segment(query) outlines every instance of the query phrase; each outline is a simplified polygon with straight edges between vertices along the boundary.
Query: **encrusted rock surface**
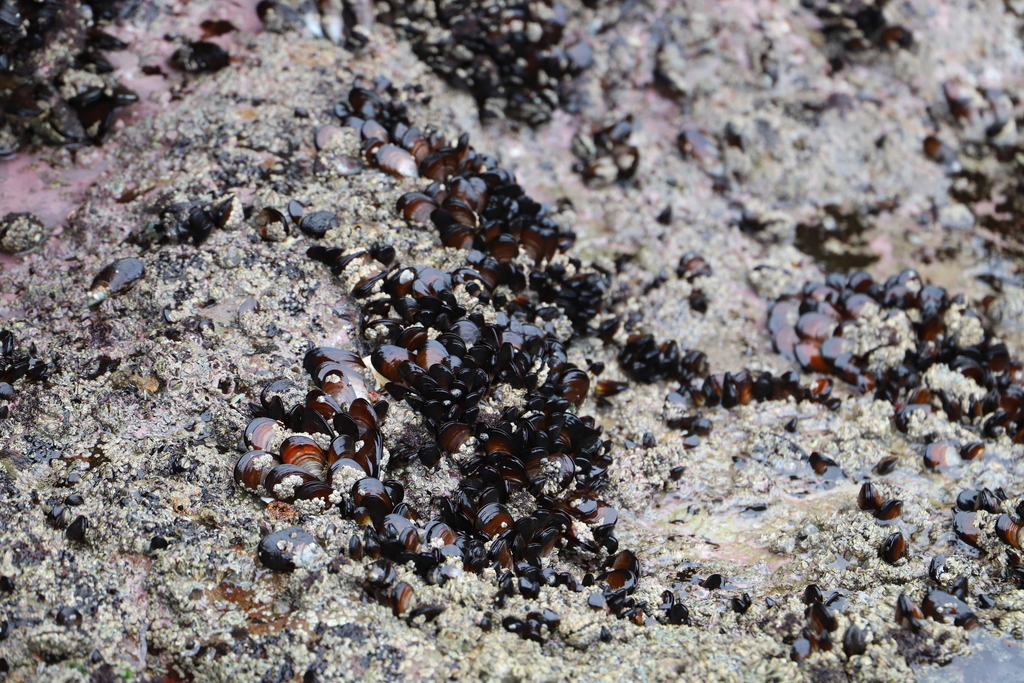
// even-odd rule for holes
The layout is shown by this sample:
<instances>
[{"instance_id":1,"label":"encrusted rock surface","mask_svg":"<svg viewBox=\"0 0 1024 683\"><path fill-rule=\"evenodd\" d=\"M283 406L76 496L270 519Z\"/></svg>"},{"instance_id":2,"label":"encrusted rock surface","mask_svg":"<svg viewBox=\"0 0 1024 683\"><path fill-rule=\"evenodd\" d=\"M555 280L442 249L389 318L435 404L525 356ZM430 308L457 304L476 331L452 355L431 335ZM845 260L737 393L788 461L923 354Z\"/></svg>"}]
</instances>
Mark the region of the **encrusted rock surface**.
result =
<instances>
[{"instance_id":1,"label":"encrusted rock surface","mask_svg":"<svg viewBox=\"0 0 1024 683\"><path fill-rule=\"evenodd\" d=\"M855 51L806 2L733 1L566 4L571 29L594 49L594 63L574 83L578 114L557 110L536 129L501 118L482 121L473 96L445 85L391 27L376 25L365 47L261 31L253 3L158 2L107 29L131 45L116 67L144 101L123 111L102 148L29 148L0 164L0 215L32 211L46 228L23 255L0 254L0 324L52 365L45 380L20 382L0 431L0 676L12 681L167 680L227 681L484 679L489 680L974 680L979 667L996 677L1020 669L1024 600L991 513L979 512L980 551L955 539L950 510L964 488L1004 489L1009 513L1024 493L1024 449L1005 436L987 440L983 458L937 473L921 463L926 442L977 435L935 414L898 432L891 405L837 383L838 409L792 400L702 409L715 428L690 450L664 420L665 398L678 382L632 383L615 359L627 336L575 338L569 361L606 363L601 378L630 382L625 392L584 405L615 445L607 499L619 509L618 541L638 554L643 571L637 594L652 621L642 627L587 606L588 593L546 586L535 601L516 596L496 607L494 573L470 574L433 586L399 567L420 601L447 607L434 621L404 621L364 595L367 562L347 557L356 524L331 513L307 516L237 489L230 477L251 401L275 378L308 385L300 360L309 344L359 349L359 311L348 293L360 273L336 278L305 252L313 243L353 250L383 239L428 264L452 269L465 255L440 248L435 230L406 223L394 209L398 197L427 183L345 165L360 143L347 128L323 151L313 141L357 76L420 89L409 115L502 160L526 190L579 235L569 253L612 274L608 307L639 331L707 353L711 372L798 370L773 351L765 323L768 302L836 269L866 267L881 281L905 267L969 300L1016 356L1024 355L1024 289L1019 270L1021 212L1012 199L1024 74L1020 16L997 0L887 3L884 19L913 33L912 44L876 42ZM576 172L571 139L632 114L639 169L628 182L588 186ZM893 617L901 592L920 604L928 586L948 588L965 575L980 627L971 631L925 618L916 631ZM805 624L803 590L811 583L843 594L832 648L795 663L789 655ZM238 29L217 38L233 56L229 66L211 74L178 74L166 62L182 40L200 40L207 19L227 19ZM856 507L860 483L869 478L904 507L899 527L909 539L907 559L888 565L877 551L892 529ZM291 573L273 574L256 560L261 538L296 525L320 543ZM258 224L265 206L284 212L291 198L338 217L322 239ZM395 474L420 508L458 480L415 463ZM233 212L203 240L178 239L176 216L231 200ZM89 291L98 273L122 257L140 259L144 277L98 301ZM501 619L545 608L562 618L544 645L502 629ZM394 401L384 439L422 439L415 414ZM681 255L700 251L714 273L691 281L674 275ZM599 569L575 552L556 552L545 562L579 577ZM690 625L663 624L662 592L672 589L688 609ZM841 637L852 623L868 633L866 655L844 655ZM816 450L836 462L844 474L831 480L814 473L806 457ZM940 139L957 157L928 155L928 135ZM881 476L871 470L884 457L896 457L895 471ZM742 615L729 602L745 592L753 602ZM705 314L689 303L697 288L708 298ZM712 591L697 583L715 573L726 579ZM947 555L943 572L928 576L935 555ZM161 65L165 74L143 76L139 65ZM956 383L936 370L930 382Z\"/></svg>"}]
</instances>

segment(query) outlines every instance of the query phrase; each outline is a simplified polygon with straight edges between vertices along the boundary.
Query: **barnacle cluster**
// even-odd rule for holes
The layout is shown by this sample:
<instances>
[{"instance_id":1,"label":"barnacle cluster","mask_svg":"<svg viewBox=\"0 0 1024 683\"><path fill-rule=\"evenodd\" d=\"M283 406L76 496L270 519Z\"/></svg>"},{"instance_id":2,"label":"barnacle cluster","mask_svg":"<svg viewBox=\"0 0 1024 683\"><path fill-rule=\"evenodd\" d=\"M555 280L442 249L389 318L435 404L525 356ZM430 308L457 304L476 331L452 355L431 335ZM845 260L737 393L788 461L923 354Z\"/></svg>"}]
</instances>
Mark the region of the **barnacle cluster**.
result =
<instances>
[{"instance_id":1,"label":"barnacle cluster","mask_svg":"<svg viewBox=\"0 0 1024 683\"><path fill-rule=\"evenodd\" d=\"M236 464L235 479L242 486L311 513L335 507L367 527L363 539L354 541L355 552L387 562L411 563L429 581L444 581L453 561L468 571L499 570L499 597L516 593L535 598L542 584L582 588L576 577L544 567L543 558L559 547L613 554L600 580L604 606L618 615L642 619L630 595L636 587L640 566L631 551L619 551L614 531L617 511L601 499L612 450L592 417L576 414L591 388L589 373L568 361L567 338L585 331L601 308L605 277L560 254L573 241L493 158L475 152L464 135L454 146L410 126L403 110L363 87L350 93L348 124L360 128L367 161L395 174L394 156L413 163L399 175L426 176L433 183L400 199L398 209L409 221L430 221L444 246L463 250L464 264L449 270L403 263L391 247L378 245L350 253L315 245L308 253L344 278L347 268L361 267L350 294L361 303L363 336L369 348L369 361L385 395L403 402L419 416L430 439L413 452L390 452L381 437L389 406L367 382L364 358L345 349L313 348L303 362L316 388L306 394L284 381L266 388L244 434L249 451ZM455 492L436 498L430 509L416 510L404 501L404 485L392 477L413 459L432 469L444 459L461 477ZM410 601L397 596L386 569L371 591L400 613ZM537 634L529 619L505 625L528 638Z\"/></svg>"},{"instance_id":2,"label":"barnacle cluster","mask_svg":"<svg viewBox=\"0 0 1024 683\"><path fill-rule=\"evenodd\" d=\"M49 369L48 364L39 358L34 343L30 346L27 352L23 351L16 346L16 340L13 333L3 328L0 332L0 420L6 419L11 411L7 403L15 398L14 383L23 378L28 381L38 381L43 379L47 376Z\"/></svg>"},{"instance_id":3,"label":"barnacle cluster","mask_svg":"<svg viewBox=\"0 0 1024 683\"><path fill-rule=\"evenodd\" d=\"M115 70L103 53L107 51L121 50L127 47L123 42L103 31L95 24L96 10L82 6L79 2L44 2L37 0L5 0L0 6L0 109L5 114L0 126L0 157L15 152L31 131L46 142L59 145L78 144L101 140L112 125L116 108L137 102L136 94L121 85L110 74ZM109 3L102 3L100 15Z\"/></svg>"},{"instance_id":4,"label":"barnacle cluster","mask_svg":"<svg viewBox=\"0 0 1024 683\"><path fill-rule=\"evenodd\" d=\"M913 414L927 414L940 410L952 421L977 430L987 439L1006 433L1017 443L1024 441L1024 390L1020 389L1022 367L968 305L962 295L949 296L944 288L924 284L915 270L905 270L882 283L875 282L868 273L830 274L824 282L808 282L797 296L783 296L771 306L768 325L776 351L810 371L833 374L859 390L891 402L896 407L895 424L904 433Z\"/></svg>"}]
</instances>

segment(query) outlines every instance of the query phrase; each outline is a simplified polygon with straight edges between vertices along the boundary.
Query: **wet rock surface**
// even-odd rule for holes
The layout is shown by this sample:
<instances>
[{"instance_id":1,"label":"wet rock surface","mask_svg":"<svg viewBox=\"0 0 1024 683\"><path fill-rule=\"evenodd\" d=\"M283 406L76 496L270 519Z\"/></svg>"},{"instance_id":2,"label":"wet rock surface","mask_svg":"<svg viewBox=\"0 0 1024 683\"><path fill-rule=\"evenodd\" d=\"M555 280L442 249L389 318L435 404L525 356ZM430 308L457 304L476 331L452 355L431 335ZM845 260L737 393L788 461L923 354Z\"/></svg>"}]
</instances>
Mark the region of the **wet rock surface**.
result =
<instances>
[{"instance_id":1,"label":"wet rock surface","mask_svg":"<svg viewBox=\"0 0 1024 683\"><path fill-rule=\"evenodd\" d=\"M0 162L0 213L37 227L0 255L3 362L0 379L0 675L10 680L432 680L448 678L605 680L699 677L709 680L966 680L1020 669L1023 470L1017 420L1024 316L1014 204L1023 57L1013 3L736 3L565 4L565 35L593 48L592 62L538 100L538 80L478 93L443 69L462 56L443 37L468 30L447 17L424 39L409 30L433 19L420 7L400 26L401 2L373 24L361 4L321 3L316 25L279 7L274 31L262 31L255 4L158 3L103 26L132 46L115 77L146 85L136 116L111 120L102 146L83 151L39 147L46 135L21 127L19 156ZM616 512L614 549L583 522L520 568L474 562L429 520L467 489L479 527L465 530L501 565L503 525L529 516L547 484L482 499L475 441L424 414L393 356L372 359L388 340L365 323L385 314L369 302L402 292L404 266L452 273L485 266L472 252L482 246L503 265L550 278L474 289L453 285L446 311L478 306L483 325L505 324L494 311L544 320L588 382L572 413L592 417L611 458L598 487L566 500L577 509L596 498ZM336 497L296 471L266 492L262 456L238 460L256 445L270 459L329 452L331 444L274 411L305 403L313 385L327 395L330 374L311 378L302 360L316 347L346 350L365 360L366 407L347 397L347 415L359 415L350 454L373 452L379 480L354 456L330 474ZM520 211L542 202L557 235L576 234L549 251L517 233L522 255L485 226L489 209L455 204L470 191L448 184L466 133L475 151L514 174ZM89 163L102 180L65 184L60 212L41 211L18 169L67 178ZM526 403L531 387L495 382L478 417L491 428ZM863 267L878 286L872 310L845 275ZM230 58L201 63L180 48L214 40ZM531 92L525 127L505 117L516 92ZM250 431L255 408L298 430ZM393 543L440 559L428 573ZM398 125L417 127L430 152L449 149L425 166L418 137ZM403 107L400 111L352 93L353 85ZM856 356L837 362L837 338L856 346ZM549 400L583 383L550 381ZM443 329L416 341L426 359ZM780 356L779 330L789 327L793 346ZM379 424L370 415L381 398L391 403ZM507 35L534 35L510 16Z\"/></svg>"}]
</instances>

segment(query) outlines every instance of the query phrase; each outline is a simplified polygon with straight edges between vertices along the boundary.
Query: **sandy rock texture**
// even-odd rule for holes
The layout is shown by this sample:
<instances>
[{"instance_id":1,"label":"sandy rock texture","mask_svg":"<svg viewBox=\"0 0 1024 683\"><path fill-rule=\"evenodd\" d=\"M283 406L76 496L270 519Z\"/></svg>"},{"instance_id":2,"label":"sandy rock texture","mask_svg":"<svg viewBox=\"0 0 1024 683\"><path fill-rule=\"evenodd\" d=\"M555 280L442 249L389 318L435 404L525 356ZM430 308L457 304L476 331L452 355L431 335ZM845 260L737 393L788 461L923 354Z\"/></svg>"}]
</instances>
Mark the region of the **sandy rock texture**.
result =
<instances>
[{"instance_id":1,"label":"sandy rock texture","mask_svg":"<svg viewBox=\"0 0 1024 683\"><path fill-rule=\"evenodd\" d=\"M1024 593L1013 574L1019 559L994 535L995 513L978 512L979 548L968 546L954 535L950 512L963 489L1003 489L1002 512L1012 513L1024 494L1024 450L1006 435L985 439L984 457L935 472L921 462L925 445L940 438L979 441L978 430L933 415L899 432L891 405L836 381L839 408L790 400L701 409L714 428L692 449L666 419L699 411L673 382L637 383L616 362L626 329L608 341L580 335L570 343L570 360L583 368L604 362L603 379L628 382L623 393L583 404L615 446L606 499L618 509L618 545L636 552L643 570L634 599L646 602L642 626L587 605L592 591L544 586L538 599L512 597L497 607L495 573L463 573L437 586L398 566L419 604L445 607L434 620L398 618L364 592L370 561L349 558L349 540L360 528L334 512L310 515L238 489L231 478L251 404L270 381L285 378L310 388L301 357L312 344L368 351L352 289L365 270L336 277L305 253L314 243L351 250L386 240L406 262L454 269L462 254L441 247L433 227L409 223L394 209L397 198L428 183L351 165L360 139L346 128L319 151L313 139L358 78L386 78L407 95L411 118L493 155L578 238L568 254L609 274L606 310L639 331L707 353L711 373L800 369L774 352L765 323L768 302L834 270L866 269L880 281L910 266L927 281L962 294L1013 355L1024 354L1020 184L1024 10L1009 1L648 0L639 2L565 2L571 36L593 48L593 64L573 81L575 107L534 128L491 107L482 123L475 98L434 74L395 26L376 24L364 45L263 30L253 3L159 0L106 28L130 45L114 59L121 82L139 92L100 147L58 148L34 141L0 163L0 214L34 214L0 223L0 328L12 331L17 348L50 364L44 380L18 380L0 434L0 679L11 681L333 681L337 680L640 681L964 681L1018 675L1024 656ZM572 139L629 116L639 160L634 177L613 183L584 182ZM924 618L915 628L894 619L901 593L920 604L929 588L949 590L964 577L977 629ZM182 73L167 62L182 41L202 38L202 20L230 20L233 29L214 39L231 53L230 66L211 74ZM790 655L806 624L804 594L809 583L835 597L833 643L797 663ZM293 525L306 529L318 543L291 573L271 572L255 558L262 537ZM392 472L420 509L459 482L453 463L431 470L416 461ZM233 213L201 245L167 238L175 211L227 202ZM320 239L259 222L264 206L284 211L293 198L338 220ZM548 608L562 619L542 645L502 629L502 619ZM904 506L896 524L883 526L856 505L861 484L869 480ZM427 438L413 412L394 401L384 435L389 445L415 446ZM913 35L872 33L857 50L853 12L876 6L887 23ZM93 283L106 265L138 258L145 274L120 289ZM601 569L592 557L561 549L543 561L580 578ZM936 368L927 381L965 395L978 391L957 373ZM906 557L890 565L878 550L896 528L908 539ZM712 273L691 279L675 275L681 256L701 253ZM667 624L664 591L687 606L689 625ZM854 626L864 634L866 653L845 655L842 638ZM807 461L813 451L832 459L841 471L821 477ZM874 469L885 458L896 459L887 475ZM703 313L691 303L698 291L708 302Z\"/></svg>"}]
</instances>

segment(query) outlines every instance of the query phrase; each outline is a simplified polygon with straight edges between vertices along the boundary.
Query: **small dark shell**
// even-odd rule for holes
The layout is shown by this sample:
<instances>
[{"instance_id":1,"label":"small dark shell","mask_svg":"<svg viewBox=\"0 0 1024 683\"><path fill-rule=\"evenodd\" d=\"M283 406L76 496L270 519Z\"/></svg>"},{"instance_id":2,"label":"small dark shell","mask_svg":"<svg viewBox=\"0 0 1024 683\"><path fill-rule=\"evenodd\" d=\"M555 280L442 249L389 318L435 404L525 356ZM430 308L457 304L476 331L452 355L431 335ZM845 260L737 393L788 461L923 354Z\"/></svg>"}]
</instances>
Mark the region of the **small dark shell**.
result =
<instances>
[{"instance_id":1,"label":"small dark shell","mask_svg":"<svg viewBox=\"0 0 1024 683\"><path fill-rule=\"evenodd\" d=\"M978 547L981 532L977 525L977 513L973 511L954 510L952 522L954 532L959 539L965 543L973 547Z\"/></svg>"},{"instance_id":2,"label":"small dark shell","mask_svg":"<svg viewBox=\"0 0 1024 683\"><path fill-rule=\"evenodd\" d=\"M174 67L184 71L193 73L206 72L214 72L229 66L230 60L227 51L215 43L204 41L199 41L188 43L177 50L170 58L170 62Z\"/></svg>"},{"instance_id":3,"label":"small dark shell","mask_svg":"<svg viewBox=\"0 0 1024 683\"><path fill-rule=\"evenodd\" d=\"M433 152L422 159L419 166L419 170L421 175L435 181L443 181L455 174L458 170L458 159L455 151L449 148L444 149Z\"/></svg>"},{"instance_id":4,"label":"small dark shell","mask_svg":"<svg viewBox=\"0 0 1024 683\"><path fill-rule=\"evenodd\" d=\"M821 352L820 344L815 341L801 341L794 346L793 355L802 368L808 371L820 372L823 373L828 372L829 368Z\"/></svg>"},{"instance_id":5,"label":"small dark shell","mask_svg":"<svg viewBox=\"0 0 1024 683\"><path fill-rule=\"evenodd\" d=\"M863 630L854 624L849 626L843 636L843 650L847 657L865 654L867 649L866 636Z\"/></svg>"},{"instance_id":6,"label":"small dark shell","mask_svg":"<svg viewBox=\"0 0 1024 683\"><path fill-rule=\"evenodd\" d=\"M327 456L319 445L309 437L302 435L294 435L288 437L283 441L280 449L282 461L287 464L296 465L319 477L326 465Z\"/></svg>"},{"instance_id":7,"label":"small dark shell","mask_svg":"<svg viewBox=\"0 0 1024 683\"><path fill-rule=\"evenodd\" d=\"M623 382L611 380L600 380L596 383L595 392L598 396L607 397L616 395L626 390L629 386L627 382Z\"/></svg>"},{"instance_id":8,"label":"small dark shell","mask_svg":"<svg viewBox=\"0 0 1024 683\"><path fill-rule=\"evenodd\" d=\"M882 559L890 564L895 564L907 554L907 545L906 540L902 533L897 531L887 537L883 543L880 552Z\"/></svg>"},{"instance_id":9,"label":"small dark shell","mask_svg":"<svg viewBox=\"0 0 1024 683\"><path fill-rule=\"evenodd\" d=\"M317 544L313 536L300 527L290 527L272 533L263 538L258 545L257 552L260 562L269 569L280 572L291 572L297 567L307 563L316 555L318 548Z\"/></svg>"},{"instance_id":10,"label":"small dark shell","mask_svg":"<svg viewBox=\"0 0 1024 683\"><path fill-rule=\"evenodd\" d=\"M386 143L391 141L387 131L384 126L375 120L365 120L360 131L363 140L376 139Z\"/></svg>"},{"instance_id":11,"label":"small dark shell","mask_svg":"<svg viewBox=\"0 0 1024 683\"><path fill-rule=\"evenodd\" d=\"M352 497L355 505L368 510L375 523L382 523L384 516L391 512L393 507L389 494L383 484L375 478L367 477L355 483L352 489Z\"/></svg>"},{"instance_id":12,"label":"small dark shell","mask_svg":"<svg viewBox=\"0 0 1024 683\"><path fill-rule=\"evenodd\" d=\"M311 481L303 484L296 488L294 496L296 501L307 501L316 500L321 502L323 509L327 509L333 506L332 499L335 499L335 490L330 486L321 481Z\"/></svg>"},{"instance_id":13,"label":"small dark shell","mask_svg":"<svg viewBox=\"0 0 1024 683\"><path fill-rule=\"evenodd\" d=\"M819 313L806 313L801 315L796 324L795 328L798 334L804 339L820 342L822 342L832 336L838 323L836 320L829 316Z\"/></svg>"},{"instance_id":14,"label":"small dark shell","mask_svg":"<svg viewBox=\"0 0 1024 683\"><path fill-rule=\"evenodd\" d=\"M936 469L954 464L959 460L960 444L954 441L946 440L930 443L926 448L924 454L924 464L930 469Z\"/></svg>"},{"instance_id":15,"label":"small dark shell","mask_svg":"<svg viewBox=\"0 0 1024 683\"><path fill-rule=\"evenodd\" d=\"M800 662L809 657L812 651L812 645L809 639L801 637L796 640L793 644L790 651L790 659L795 662Z\"/></svg>"},{"instance_id":16,"label":"small dark shell","mask_svg":"<svg viewBox=\"0 0 1024 683\"><path fill-rule=\"evenodd\" d=\"M578 407L586 397L590 386L590 379L586 372L578 368L571 368L562 374L560 384L563 388L560 393L563 397Z\"/></svg>"},{"instance_id":17,"label":"small dark shell","mask_svg":"<svg viewBox=\"0 0 1024 683\"><path fill-rule=\"evenodd\" d=\"M814 602L807 608L809 620L814 628L817 632L828 631L836 631L838 624L835 615L829 607L823 602Z\"/></svg>"},{"instance_id":18,"label":"small dark shell","mask_svg":"<svg viewBox=\"0 0 1024 683\"><path fill-rule=\"evenodd\" d=\"M897 520L901 516L902 510L902 500L892 499L882 504L874 513L875 518L881 521L890 522Z\"/></svg>"},{"instance_id":19,"label":"small dark shell","mask_svg":"<svg viewBox=\"0 0 1024 683\"><path fill-rule=\"evenodd\" d=\"M385 171L397 177L404 177L415 178L419 176L416 160L409 152L393 144L384 144L375 150L375 158L378 165Z\"/></svg>"},{"instance_id":20,"label":"small dark shell","mask_svg":"<svg viewBox=\"0 0 1024 683\"><path fill-rule=\"evenodd\" d=\"M402 379L399 369L402 363L413 361L412 353L402 347L384 344L371 354L371 362L376 371L392 382L401 383Z\"/></svg>"},{"instance_id":21,"label":"small dark shell","mask_svg":"<svg viewBox=\"0 0 1024 683\"><path fill-rule=\"evenodd\" d=\"M701 131L692 128L682 131L678 138L678 146L684 157L696 160L703 170L709 174L716 176L722 174L721 152L716 141Z\"/></svg>"},{"instance_id":22,"label":"small dark shell","mask_svg":"<svg viewBox=\"0 0 1024 683\"><path fill-rule=\"evenodd\" d=\"M340 140L344 134L342 128L329 124L319 126L315 131L314 136L314 145L317 151L321 151L332 145L336 135Z\"/></svg>"},{"instance_id":23,"label":"small dark shell","mask_svg":"<svg viewBox=\"0 0 1024 683\"><path fill-rule=\"evenodd\" d=\"M966 489L958 494L956 502L956 506L959 510L971 512L979 510L979 491L975 489Z\"/></svg>"},{"instance_id":24,"label":"small dark shell","mask_svg":"<svg viewBox=\"0 0 1024 683\"><path fill-rule=\"evenodd\" d=\"M277 209L272 207L265 207L256 214L255 224L261 238L267 241L282 241L289 235L289 225L287 220L283 213Z\"/></svg>"},{"instance_id":25,"label":"small dark shell","mask_svg":"<svg viewBox=\"0 0 1024 683\"><path fill-rule=\"evenodd\" d=\"M476 528L492 538L505 531L512 528L514 521L504 505L497 503L491 503L481 508L477 513Z\"/></svg>"},{"instance_id":26,"label":"small dark shell","mask_svg":"<svg viewBox=\"0 0 1024 683\"><path fill-rule=\"evenodd\" d=\"M983 442L970 442L961 446L959 453L960 457L965 460L974 460L979 458L984 453L985 445Z\"/></svg>"},{"instance_id":27,"label":"small dark shell","mask_svg":"<svg viewBox=\"0 0 1024 683\"><path fill-rule=\"evenodd\" d=\"M413 587L404 581L399 581L391 590L389 600L394 616L400 616L408 612L413 607L415 600Z\"/></svg>"},{"instance_id":28,"label":"small dark shell","mask_svg":"<svg viewBox=\"0 0 1024 683\"><path fill-rule=\"evenodd\" d=\"M1011 518L1010 515L1003 513L996 519L995 528L998 537L1005 543L1019 550L1021 549L1021 535L1022 526Z\"/></svg>"},{"instance_id":29,"label":"small dark shell","mask_svg":"<svg viewBox=\"0 0 1024 683\"><path fill-rule=\"evenodd\" d=\"M768 331L773 335L784 326L793 327L797 321L799 316L799 306L792 301L784 300L780 300L773 305L770 311L767 324Z\"/></svg>"},{"instance_id":30,"label":"small dark shell","mask_svg":"<svg viewBox=\"0 0 1024 683\"><path fill-rule=\"evenodd\" d=\"M979 625L978 619L969 606L958 596L935 588L930 588L922 601L921 608L924 615L940 623L953 623L967 630L971 630ZM957 592L954 585L953 594ZM966 595L966 589L961 594Z\"/></svg>"},{"instance_id":31,"label":"small dark shell","mask_svg":"<svg viewBox=\"0 0 1024 683\"><path fill-rule=\"evenodd\" d=\"M65 535L68 540L83 544L86 540L89 524L88 518L83 515L78 515L68 526L65 531Z\"/></svg>"},{"instance_id":32,"label":"small dark shell","mask_svg":"<svg viewBox=\"0 0 1024 683\"><path fill-rule=\"evenodd\" d=\"M777 353L790 360L796 360L795 349L796 345L800 343L800 339L794 327L788 325L779 328L773 335L772 339L774 348Z\"/></svg>"},{"instance_id":33,"label":"small dark shell","mask_svg":"<svg viewBox=\"0 0 1024 683\"><path fill-rule=\"evenodd\" d=\"M145 275L145 268L142 262L136 258L124 258L115 261L101 270L94 279L89 290L93 295L93 299L100 300L108 295L117 294L126 291Z\"/></svg>"},{"instance_id":34,"label":"small dark shell","mask_svg":"<svg viewBox=\"0 0 1024 683\"><path fill-rule=\"evenodd\" d=\"M315 238L321 238L330 230L338 227L339 223L334 213L329 211L318 211L303 215L298 224L300 229L306 234Z\"/></svg>"},{"instance_id":35,"label":"small dark shell","mask_svg":"<svg viewBox=\"0 0 1024 683\"><path fill-rule=\"evenodd\" d=\"M874 466L873 471L875 473L883 476L889 474L895 470L899 462L899 458L895 456L889 456L881 460Z\"/></svg>"},{"instance_id":36,"label":"small dark shell","mask_svg":"<svg viewBox=\"0 0 1024 683\"><path fill-rule=\"evenodd\" d=\"M356 474L361 478L367 476L372 476L373 472L367 472L363 464L356 461L349 457L342 457L331 463L324 475L327 482L333 486L338 485L343 480L338 477L344 477Z\"/></svg>"},{"instance_id":37,"label":"small dark shell","mask_svg":"<svg viewBox=\"0 0 1024 683\"><path fill-rule=\"evenodd\" d=\"M862 510L877 510L882 502L882 495L872 483L866 481L862 486L858 495L858 507Z\"/></svg>"},{"instance_id":38,"label":"small dark shell","mask_svg":"<svg viewBox=\"0 0 1024 683\"><path fill-rule=\"evenodd\" d=\"M895 622L901 626L910 627L916 630L920 627L920 622L923 617L921 610L906 593L901 593L897 601L895 611Z\"/></svg>"},{"instance_id":39,"label":"small dark shell","mask_svg":"<svg viewBox=\"0 0 1024 683\"><path fill-rule=\"evenodd\" d=\"M469 425L455 422L449 422L442 427L438 435L438 444L446 451L453 452L458 450L472 435L472 431Z\"/></svg>"},{"instance_id":40,"label":"small dark shell","mask_svg":"<svg viewBox=\"0 0 1024 683\"><path fill-rule=\"evenodd\" d=\"M411 153L418 163L422 161L431 151L430 145L423 133L420 129L414 127L408 129L403 135L400 141L402 147Z\"/></svg>"}]
</instances>

